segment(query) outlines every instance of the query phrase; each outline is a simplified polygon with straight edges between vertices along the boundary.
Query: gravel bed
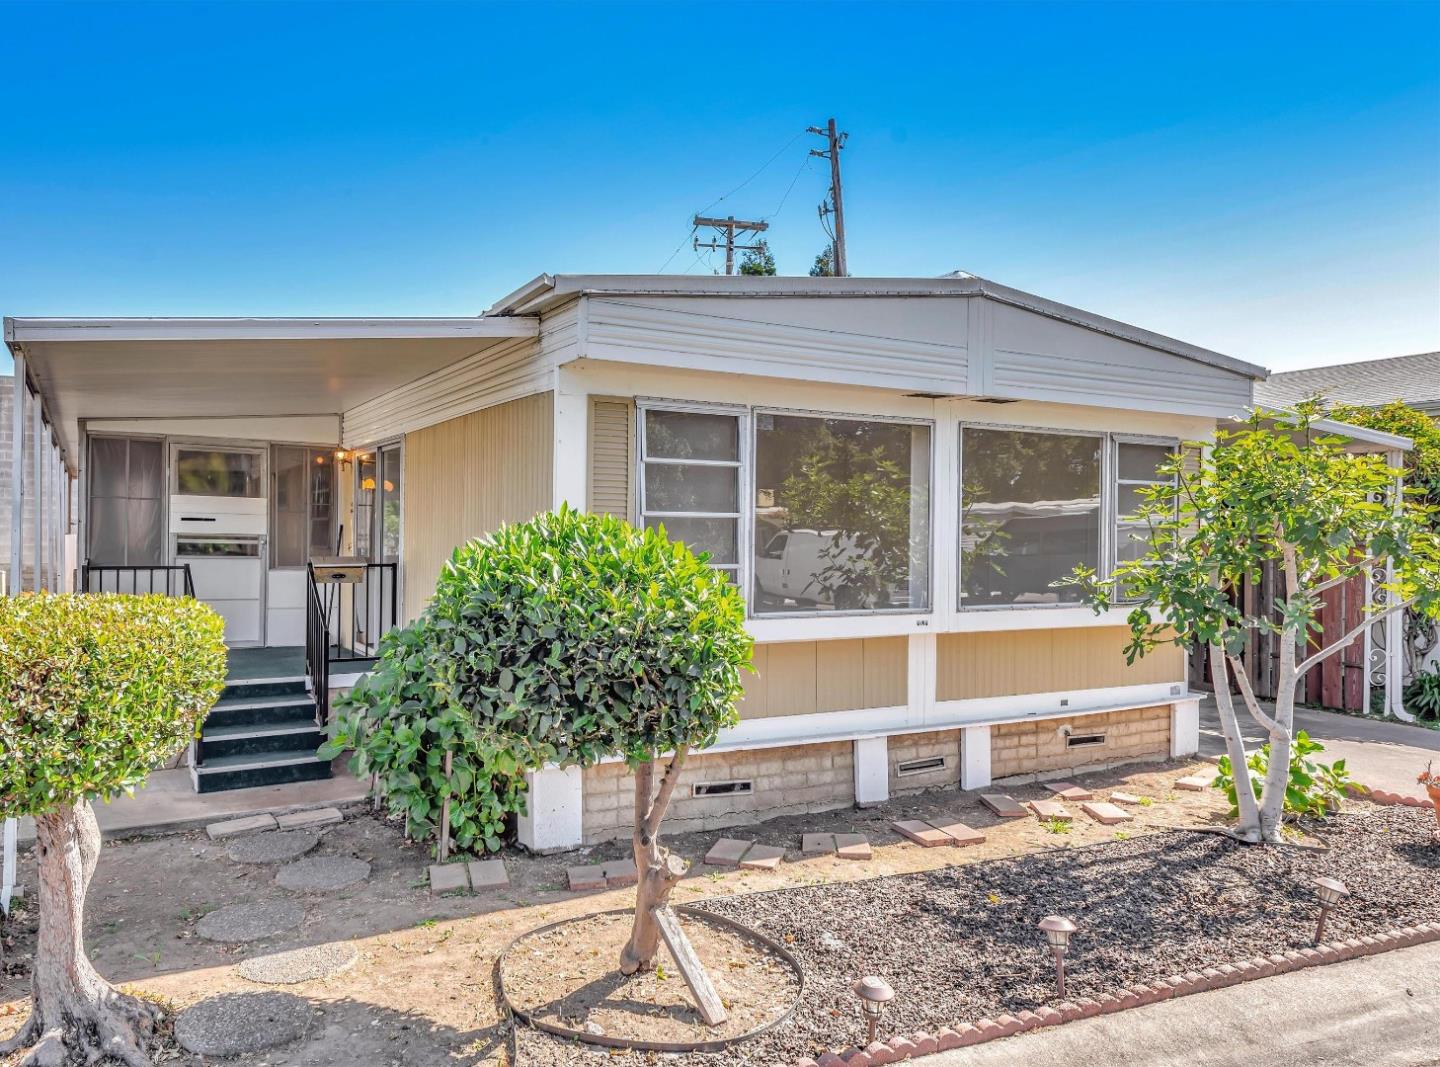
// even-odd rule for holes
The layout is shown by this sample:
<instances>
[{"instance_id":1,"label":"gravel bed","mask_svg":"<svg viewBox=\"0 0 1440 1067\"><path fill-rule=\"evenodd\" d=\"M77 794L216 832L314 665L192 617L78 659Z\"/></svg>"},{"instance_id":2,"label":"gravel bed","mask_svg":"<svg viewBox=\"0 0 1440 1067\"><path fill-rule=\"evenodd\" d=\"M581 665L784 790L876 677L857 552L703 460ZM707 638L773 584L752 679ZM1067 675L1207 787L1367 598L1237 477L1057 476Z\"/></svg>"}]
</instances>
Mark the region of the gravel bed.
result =
<instances>
[{"instance_id":1,"label":"gravel bed","mask_svg":"<svg viewBox=\"0 0 1440 1067\"><path fill-rule=\"evenodd\" d=\"M702 902L700 907L737 920L785 944L805 968L806 988L793 1020L724 1053L678 1057L698 1065L783 1064L864 1041L850 984L863 974L881 975L898 991L881 1030L903 1034L1054 1003L1053 963L1036 923L1047 914L1069 915L1079 926L1069 957L1067 996L1082 997L1215 964L1309 946L1319 908L1311 880L1325 874L1345 881L1353 895L1332 912L1326 939L1360 936L1440 918L1440 852L1431 811L1367 806L1332 818L1321 831L1328 853L1289 847L1247 847L1213 834L1176 831L868 881L813 886ZM516 1036L520 1067L591 1062L588 1051L521 1027ZM643 1053L607 1054L608 1063L645 1064Z\"/></svg>"}]
</instances>

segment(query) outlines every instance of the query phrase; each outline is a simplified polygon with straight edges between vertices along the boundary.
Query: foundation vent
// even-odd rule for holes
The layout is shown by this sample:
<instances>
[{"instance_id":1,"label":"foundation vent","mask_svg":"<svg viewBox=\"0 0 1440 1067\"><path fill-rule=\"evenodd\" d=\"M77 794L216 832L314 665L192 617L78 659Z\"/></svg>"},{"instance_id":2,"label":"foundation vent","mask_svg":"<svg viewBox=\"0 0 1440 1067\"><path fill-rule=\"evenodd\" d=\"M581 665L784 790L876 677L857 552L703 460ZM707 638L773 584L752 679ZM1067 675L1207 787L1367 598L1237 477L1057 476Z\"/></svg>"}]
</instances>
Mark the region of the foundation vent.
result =
<instances>
[{"instance_id":1,"label":"foundation vent","mask_svg":"<svg viewBox=\"0 0 1440 1067\"><path fill-rule=\"evenodd\" d=\"M1103 746L1106 741L1106 735L1102 733L1092 733L1088 734L1072 734L1066 737L1066 744L1068 749L1085 748Z\"/></svg>"},{"instance_id":2,"label":"foundation vent","mask_svg":"<svg viewBox=\"0 0 1440 1067\"><path fill-rule=\"evenodd\" d=\"M750 795L754 793L754 780L734 780L719 782L697 783L692 784L692 797L697 798L732 797Z\"/></svg>"},{"instance_id":3,"label":"foundation vent","mask_svg":"<svg viewBox=\"0 0 1440 1067\"><path fill-rule=\"evenodd\" d=\"M895 772L897 777L911 776L936 771L943 770L947 764L944 756L936 756L897 762Z\"/></svg>"}]
</instances>

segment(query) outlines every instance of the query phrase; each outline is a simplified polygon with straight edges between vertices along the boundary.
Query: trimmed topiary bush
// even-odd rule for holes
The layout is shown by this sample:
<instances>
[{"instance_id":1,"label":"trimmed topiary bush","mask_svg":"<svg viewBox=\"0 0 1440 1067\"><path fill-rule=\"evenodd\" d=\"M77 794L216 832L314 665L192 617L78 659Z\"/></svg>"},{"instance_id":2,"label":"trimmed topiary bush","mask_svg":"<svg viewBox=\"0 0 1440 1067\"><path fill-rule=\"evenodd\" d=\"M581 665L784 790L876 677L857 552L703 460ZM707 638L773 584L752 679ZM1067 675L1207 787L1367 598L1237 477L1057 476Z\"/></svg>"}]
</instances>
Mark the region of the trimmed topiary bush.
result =
<instances>
[{"instance_id":1,"label":"trimmed topiary bush","mask_svg":"<svg viewBox=\"0 0 1440 1067\"><path fill-rule=\"evenodd\" d=\"M461 546L444 567L431 602L416 623L385 638L378 667L343 702L324 754L354 746L358 772L376 772L392 810L403 811L414 829L432 831L448 789L455 838L495 848L504 816L521 806L520 774L548 764L590 766L607 757L621 757L636 771L635 854L641 877L636 931L624 962L630 971L652 962L659 943L650 914L664 904L685 866L658 844L659 827L688 751L713 745L721 729L738 721L735 708L752 652L739 590L721 573L657 530L639 530L618 519L561 509ZM447 746L466 775L447 784L440 769ZM669 753L657 790L654 760Z\"/></svg>"},{"instance_id":2,"label":"trimmed topiary bush","mask_svg":"<svg viewBox=\"0 0 1440 1067\"><path fill-rule=\"evenodd\" d=\"M93 970L83 948L83 899L100 852L100 834L90 802L136 788L150 772L189 742L222 690L227 671L222 619L209 607L190 599L154 596L26 594L0 600L0 817L34 816L39 864L39 935L32 979L33 1015L14 1037L0 1044L0 1057L35 1043L22 1063L94 1062L107 1056L136 1067L150 1063L141 1046L160 1016L155 1004L119 993Z\"/></svg>"}]
</instances>

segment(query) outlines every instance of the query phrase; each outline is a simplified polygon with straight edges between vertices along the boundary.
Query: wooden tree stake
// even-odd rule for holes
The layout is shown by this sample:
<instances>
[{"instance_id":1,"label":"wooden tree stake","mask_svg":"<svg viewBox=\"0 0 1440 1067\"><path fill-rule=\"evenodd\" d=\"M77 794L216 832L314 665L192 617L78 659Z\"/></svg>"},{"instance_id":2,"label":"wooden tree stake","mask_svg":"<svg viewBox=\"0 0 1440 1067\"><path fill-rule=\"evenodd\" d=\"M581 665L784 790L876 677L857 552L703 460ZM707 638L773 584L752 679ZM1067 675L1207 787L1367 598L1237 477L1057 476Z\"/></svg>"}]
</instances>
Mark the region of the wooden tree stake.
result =
<instances>
[{"instance_id":1,"label":"wooden tree stake","mask_svg":"<svg viewBox=\"0 0 1440 1067\"><path fill-rule=\"evenodd\" d=\"M727 1014L714 985L679 923L678 918L668 905L655 909L654 914L661 936L683 977L695 1002L702 1020L709 1026L718 1026L726 1021Z\"/></svg>"}]
</instances>

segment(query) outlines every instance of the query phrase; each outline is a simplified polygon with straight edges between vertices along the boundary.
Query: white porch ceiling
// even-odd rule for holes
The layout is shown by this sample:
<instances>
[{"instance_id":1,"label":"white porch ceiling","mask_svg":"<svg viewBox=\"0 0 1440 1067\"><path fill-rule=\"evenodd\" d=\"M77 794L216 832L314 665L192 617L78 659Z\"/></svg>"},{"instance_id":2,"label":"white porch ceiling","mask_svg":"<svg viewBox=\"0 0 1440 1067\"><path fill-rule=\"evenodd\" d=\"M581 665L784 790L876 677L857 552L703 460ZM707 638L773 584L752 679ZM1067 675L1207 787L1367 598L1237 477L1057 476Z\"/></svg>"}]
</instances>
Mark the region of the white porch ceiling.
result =
<instances>
[{"instance_id":1,"label":"white porch ceiling","mask_svg":"<svg viewBox=\"0 0 1440 1067\"><path fill-rule=\"evenodd\" d=\"M79 420L236 416L335 415L506 340L538 334L537 318L498 318L325 320L265 319L5 319L5 339L12 351L25 357L31 382L41 390L49 417L59 431L72 464L79 451Z\"/></svg>"}]
</instances>

